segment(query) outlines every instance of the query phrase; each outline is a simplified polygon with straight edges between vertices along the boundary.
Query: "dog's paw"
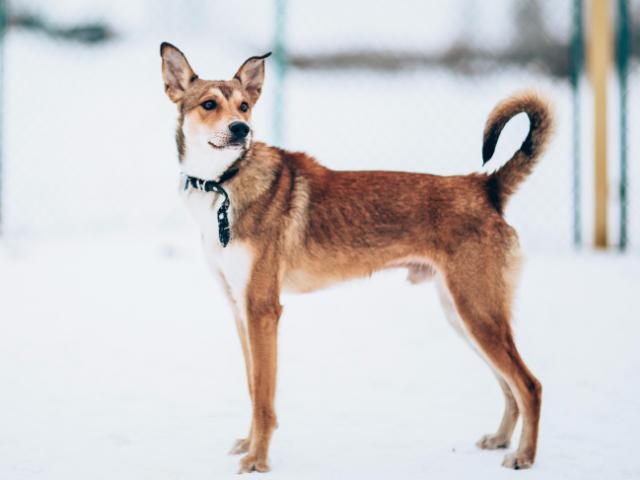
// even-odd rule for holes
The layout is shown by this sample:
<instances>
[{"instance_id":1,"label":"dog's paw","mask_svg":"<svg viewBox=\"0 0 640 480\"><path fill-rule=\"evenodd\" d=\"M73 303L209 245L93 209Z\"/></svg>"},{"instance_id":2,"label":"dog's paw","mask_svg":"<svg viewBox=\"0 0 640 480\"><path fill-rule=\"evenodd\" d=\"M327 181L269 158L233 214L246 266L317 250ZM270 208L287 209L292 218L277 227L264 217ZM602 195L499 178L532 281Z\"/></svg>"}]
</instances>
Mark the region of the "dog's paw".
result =
<instances>
[{"instance_id":1,"label":"dog's paw","mask_svg":"<svg viewBox=\"0 0 640 480\"><path fill-rule=\"evenodd\" d=\"M502 435L496 434L487 434L480 438L476 443L477 448L492 450L495 449L499 449L508 448L510 444L510 439Z\"/></svg>"},{"instance_id":2,"label":"dog's paw","mask_svg":"<svg viewBox=\"0 0 640 480\"><path fill-rule=\"evenodd\" d=\"M260 472L266 472L270 471L270 467L266 458L261 458L253 454L249 454L241 459L240 464L240 468L238 473L243 474L241 473Z\"/></svg>"},{"instance_id":3,"label":"dog's paw","mask_svg":"<svg viewBox=\"0 0 640 480\"><path fill-rule=\"evenodd\" d=\"M235 455L249 452L250 442L250 438L242 438L236 440L233 445L228 454Z\"/></svg>"},{"instance_id":4,"label":"dog's paw","mask_svg":"<svg viewBox=\"0 0 640 480\"><path fill-rule=\"evenodd\" d=\"M533 464L533 460L530 455L517 452L515 452L510 454L506 455L503 461L502 466L513 469L517 470L530 468Z\"/></svg>"}]
</instances>

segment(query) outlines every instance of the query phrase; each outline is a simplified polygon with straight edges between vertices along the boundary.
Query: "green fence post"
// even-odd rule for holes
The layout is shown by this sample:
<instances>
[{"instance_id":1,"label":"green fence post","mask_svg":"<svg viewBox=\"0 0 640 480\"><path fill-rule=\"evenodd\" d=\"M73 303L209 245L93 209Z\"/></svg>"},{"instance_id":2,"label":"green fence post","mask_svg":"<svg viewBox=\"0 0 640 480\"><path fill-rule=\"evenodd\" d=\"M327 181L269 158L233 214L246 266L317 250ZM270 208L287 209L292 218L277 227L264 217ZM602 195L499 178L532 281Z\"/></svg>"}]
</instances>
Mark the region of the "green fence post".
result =
<instances>
[{"instance_id":1,"label":"green fence post","mask_svg":"<svg viewBox=\"0 0 640 480\"><path fill-rule=\"evenodd\" d=\"M288 65L285 41L286 25L286 0L275 0L275 20L274 43L273 50L275 63L276 77L276 81L273 112L273 141L276 146L284 146L285 118L285 97L284 93L285 87L285 79Z\"/></svg>"},{"instance_id":2,"label":"green fence post","mask_svg":"<svg viewBox=\"0 0 640 480\"><path fill-rule=\"evenodd\" d=\"M630 20L628 6L628 0L618 0L618 20L616 58L619 88L620 132L620 182L619 187L620 209L620 219L619 248L624 251L627 246L627 218L628 214L627 203L627 151L628 147L627 136L627 108L628 70L630 43Z\"/></svg>"},{"instance_id":3,"label":"green fence post","mask_svg":"<svg viewBox=\"0 0 640 480\"><path fill-rule=\"evenodd\" d=\"M4 104L3 100L4 96L4 44L7 21L6 4L5 0L0 0L0 236L4 233L5 228L4 221L4 205L3 201L4 189L3 190L4 182L4 162L4 154L3 156L4 148Z\"/></svg>"},{"instance_id":4,"label":"green fence post","mask_svg":"<svg viewBox=\"0 0 640 480\"><path fill-rule=\"evenodd\" d=\"M572 31L570 52L571 74L570 78L572 90L572 107L573 163L573 240L574 246L579 247L582 243L581 218L581 138L580 131L581 127L580 118L581 113L580 104L580 79L583 67L583 9L582 0L574 0L572 6Z\"/></svg>"}]
</instances>

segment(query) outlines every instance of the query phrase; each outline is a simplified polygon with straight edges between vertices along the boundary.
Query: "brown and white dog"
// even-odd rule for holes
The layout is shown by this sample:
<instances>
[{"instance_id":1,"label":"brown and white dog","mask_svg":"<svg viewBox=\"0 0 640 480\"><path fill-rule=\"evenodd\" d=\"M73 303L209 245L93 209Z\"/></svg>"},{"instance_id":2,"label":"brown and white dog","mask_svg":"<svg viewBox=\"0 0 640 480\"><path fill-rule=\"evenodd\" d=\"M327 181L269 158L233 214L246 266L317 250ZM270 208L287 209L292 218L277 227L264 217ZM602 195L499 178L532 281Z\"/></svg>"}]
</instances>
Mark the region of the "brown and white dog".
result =
<instances>
[{"instance_id":1,"label":"brown and white dog","mask_svg":"<svg viewBox=\"0 0 640 480\"><path fill-rule=\"evenodd\" d=\"M277 418L274 411L278 324L282 309L278 298L284 289L305 292L388 268L407 268L410 281L417 283L434 275L447 318L492 367L505 397L505 411L497 432L481 438L476 445L485 449L507 448L520 413L524 422L518 450L506 456L503 465L515 469L530 467L535 459L541 399L541 384L528 369L515 347L511 328L512 302L520 261L517 233L504 220L503 211L509 198L533 169L550 137L552 118L548 105L534 93L519 93L498 104L489 116L484 133L483 160L490 160L503 127L512 116L525 111L530 120L530 131L520 149L497 172L452 176L380 171L337 171L326 168L304 153L291 152L254 141L250 115L261 93L265 72L264 57L248 58L230 81L211 81L198 78L180 50L165 42L161 46L163 80L168 97L178 106L177 146L181 168L186 177L183 195L201 230L203 245L210 267L220 279L232 307L241 341L253 410L249 436L236 442L231 453L246 453L240 463L240 472L268 471L268 449ZM226 246L219 221L224 215L222 204L229 193L230 242ZM202 186L206 180L215 187L212 192Z\"/></svg>"}]
</instances>

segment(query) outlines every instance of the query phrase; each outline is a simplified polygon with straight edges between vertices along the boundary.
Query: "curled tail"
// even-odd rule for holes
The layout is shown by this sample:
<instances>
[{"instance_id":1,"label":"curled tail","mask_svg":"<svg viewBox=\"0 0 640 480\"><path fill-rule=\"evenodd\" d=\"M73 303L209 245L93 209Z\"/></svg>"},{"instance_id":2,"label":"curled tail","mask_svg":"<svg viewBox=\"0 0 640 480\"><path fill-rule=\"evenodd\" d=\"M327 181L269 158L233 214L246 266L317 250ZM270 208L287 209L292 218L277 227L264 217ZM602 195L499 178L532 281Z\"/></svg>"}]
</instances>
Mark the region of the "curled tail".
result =
<instances>
[{"instance_id":1,"label":"curled tail","mask_svg":"<svg viewBox=\"0 0 640 480\"><path fill-rule=\"evenodd\" d=\"M514 116L523 112L528 115L530 122L530 128L527 136L520 148L502 167L487 176L487 188L490 201L501 214L508 198L514 193L517 188L532 171L546 146L553 130L553 120L550 108L546 101L534 92L526 91L512 96L499 103L490 114L487 120L484 132L483 145L483 165L493 156L500 133L508 121Z\"/></svg>"}]
</instances>

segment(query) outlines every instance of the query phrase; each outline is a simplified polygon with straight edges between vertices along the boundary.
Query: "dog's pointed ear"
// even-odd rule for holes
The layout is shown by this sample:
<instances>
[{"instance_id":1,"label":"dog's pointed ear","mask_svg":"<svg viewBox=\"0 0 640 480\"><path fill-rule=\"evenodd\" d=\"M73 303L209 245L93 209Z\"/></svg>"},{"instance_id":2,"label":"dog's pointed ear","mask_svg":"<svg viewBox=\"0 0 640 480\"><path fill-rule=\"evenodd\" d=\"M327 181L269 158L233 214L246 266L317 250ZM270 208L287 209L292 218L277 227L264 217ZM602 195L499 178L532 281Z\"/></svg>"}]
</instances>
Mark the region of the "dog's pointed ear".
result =
<instances>
[{"instance_id":1,"label":"dog's pointed ear","mask_svg":"<svg viewBox=\"0 0 640 480\"><path fill-rule=\"evenodd\" d=\"M265 74L265 69L264 60L272 54L270 52L261 56L252 57L246 60L238 70L233 78L238 80L250 96L253 103L257 101L261 92Z\"/></svg>"},{"instance_id":2,"label":"dog's pointed ear","mask_svg":"<svg viewBox=\"0 0 640 480\"><path fill-rule=\"evenodd\" d=\"M167 42L163 42L160 47L160 52L162 59L162 73L165 86L165 90L168 96L173 102L177 103L181 101L185 92L191 83L198 78L192 69L183 53L176 47Z\"/></svg>"}]
</instances>

